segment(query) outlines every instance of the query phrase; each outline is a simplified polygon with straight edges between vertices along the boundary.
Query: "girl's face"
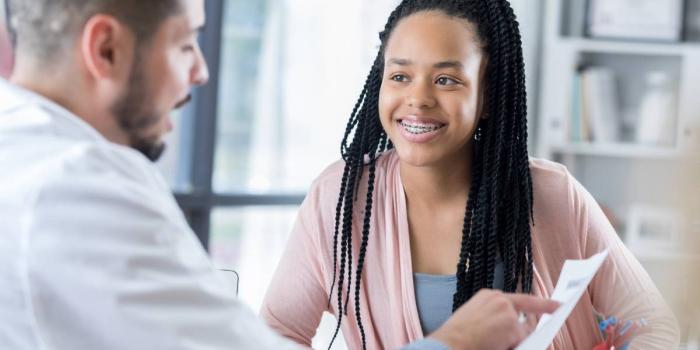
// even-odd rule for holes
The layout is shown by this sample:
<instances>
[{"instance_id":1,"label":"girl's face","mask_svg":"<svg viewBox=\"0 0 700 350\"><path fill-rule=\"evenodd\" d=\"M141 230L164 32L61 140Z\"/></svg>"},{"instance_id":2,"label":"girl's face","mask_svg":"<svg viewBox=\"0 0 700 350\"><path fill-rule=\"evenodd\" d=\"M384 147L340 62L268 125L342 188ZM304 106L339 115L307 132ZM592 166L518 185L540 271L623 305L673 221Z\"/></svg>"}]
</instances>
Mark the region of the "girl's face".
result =
<instances>
[{"instance_id":1,"label":"girl's face","mask_svg":"<svg viewBox=\"0 0 700 350\"><path fill-rule=\"evenodd\" d=\"M401 20L394 29L385 48L385 65L379 99L379 112L382 125L395 146L401 161L416 166L428 166L466 158L476 129L481 107L481 88L485 61L472 25L465 20L448 16L440 11L425 11L413 14Z\"/></svg>"}]
</instances>

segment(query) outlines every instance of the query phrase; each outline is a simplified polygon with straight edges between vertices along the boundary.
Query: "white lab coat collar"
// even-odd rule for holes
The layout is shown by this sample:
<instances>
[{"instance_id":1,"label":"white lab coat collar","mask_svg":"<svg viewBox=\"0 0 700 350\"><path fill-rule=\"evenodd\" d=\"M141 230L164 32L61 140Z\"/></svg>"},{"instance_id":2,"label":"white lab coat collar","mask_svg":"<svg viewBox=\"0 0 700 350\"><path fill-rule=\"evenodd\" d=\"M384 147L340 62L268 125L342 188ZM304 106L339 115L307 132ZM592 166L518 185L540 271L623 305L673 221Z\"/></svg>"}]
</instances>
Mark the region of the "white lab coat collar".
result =
<instances>
[{"instance_id":1,"label":"white lab coat collar","mask_svg":"<svg viewBox=\"0 0 700 350\"><path fill-rule=\"evenodd\" d=\"M4 115L9 114L15 110L34 107L46 111L45 115L50 117L56 123L69 128L78 133L80 138L86 140L90 140L97 143L110 142L94 128L82 119L62 106L51 100L39 94L0 78L0 118ZM0 119L0 126L4 122Z\"/></svg>"}]
</instances>

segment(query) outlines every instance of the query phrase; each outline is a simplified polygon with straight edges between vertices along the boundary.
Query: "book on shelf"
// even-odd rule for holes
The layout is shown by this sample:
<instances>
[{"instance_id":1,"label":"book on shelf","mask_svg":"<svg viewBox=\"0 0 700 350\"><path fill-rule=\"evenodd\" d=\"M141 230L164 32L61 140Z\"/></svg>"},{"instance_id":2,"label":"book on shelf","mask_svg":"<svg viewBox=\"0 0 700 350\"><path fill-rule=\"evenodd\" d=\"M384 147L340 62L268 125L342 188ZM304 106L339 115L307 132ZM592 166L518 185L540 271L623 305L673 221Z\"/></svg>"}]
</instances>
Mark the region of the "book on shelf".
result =
<instances>
[{"instance_id":1,"label":"book on shelf","mask_svg":"<svg viewBox=\"0 0 700 350\"><path fill-rule=\"evenodd\" d=\"M613 143L619 141L620 127L621 121L619 117L620 111L616 83L615 73L611 69L603 67L589 67L579 71L573 80L572 97L572 106L570 126L570 140L576 142Z\"/></svg>"}]
</instances>

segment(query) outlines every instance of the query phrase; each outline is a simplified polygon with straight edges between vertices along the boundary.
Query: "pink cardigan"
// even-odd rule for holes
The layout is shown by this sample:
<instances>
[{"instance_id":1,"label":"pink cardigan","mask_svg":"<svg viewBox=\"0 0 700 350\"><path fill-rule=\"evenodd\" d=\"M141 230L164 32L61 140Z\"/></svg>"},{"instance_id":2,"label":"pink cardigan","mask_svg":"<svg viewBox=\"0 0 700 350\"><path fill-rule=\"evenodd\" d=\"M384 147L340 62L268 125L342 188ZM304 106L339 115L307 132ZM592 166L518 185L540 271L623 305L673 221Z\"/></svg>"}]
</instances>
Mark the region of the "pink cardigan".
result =
<instances>
[{"instance_id":1,"label":"pink cardigan","mask_svg":"<svg viewBox=\"0 0 700 350\"><path fill-rule=\"evenodd\" d=\"M543 160L531 160L534 197L534 226L532 231L534 266L533 294L547 298L552 293L565 259L582 259L608 248L610 254L549 349L592 349L593 345L602 340L593 317L593 310L625 319L645 318L649 322L650 331L638 337L631 348L668 350L677 348L679 335L676 321L646 272L623 244L593 198L561 165ZM393 349L423 337L416 306L405 196L399 173L398 156L391 150L377 160L377 173L371 229L360 292L362 317L368 349ZM332 250L335 210L343 168L343 162L337 162L324 171L313 184L301 208L285 252L267 292L260 314L271 327L284 336L309 347L324 311L337 315L337 298L334 292L330 310L327 304L333 273ZM350 349L361 349L361 339L354 315L354 297L350 303L347 317L343 318L342 331ZM361 227L362 214L355 212L354 227ZM358 249L360 232L354 231L353 248ZM366 184L361 187L359 203L364 203ZM357 251L355 249L353 267L356 266Z\"/></svg>"}]
</instances>

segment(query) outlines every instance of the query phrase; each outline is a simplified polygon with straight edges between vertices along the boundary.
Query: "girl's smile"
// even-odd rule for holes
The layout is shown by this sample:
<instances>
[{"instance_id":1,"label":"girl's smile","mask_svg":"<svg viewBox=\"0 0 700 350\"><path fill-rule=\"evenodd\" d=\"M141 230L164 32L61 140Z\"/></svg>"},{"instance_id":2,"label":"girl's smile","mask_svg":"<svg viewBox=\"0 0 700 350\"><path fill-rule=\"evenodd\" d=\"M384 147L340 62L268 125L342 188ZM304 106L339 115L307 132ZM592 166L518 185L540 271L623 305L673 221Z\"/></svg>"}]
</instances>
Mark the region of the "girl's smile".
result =
<instances>
[{"instance_id":1,"label":"girl's smile","mask_svg":"<svg viewBox=\"0 0 700 350\"><path fill-rule=\"evenodd\" d=\"M399 128L400 133L406 141L414 143L426 143L431 141L440 135L444 129L446 125L445 123L438 121L429 117L419 117L415 115L407 115L396 120L396 127Z\"/></svg>"}]
</instances>

